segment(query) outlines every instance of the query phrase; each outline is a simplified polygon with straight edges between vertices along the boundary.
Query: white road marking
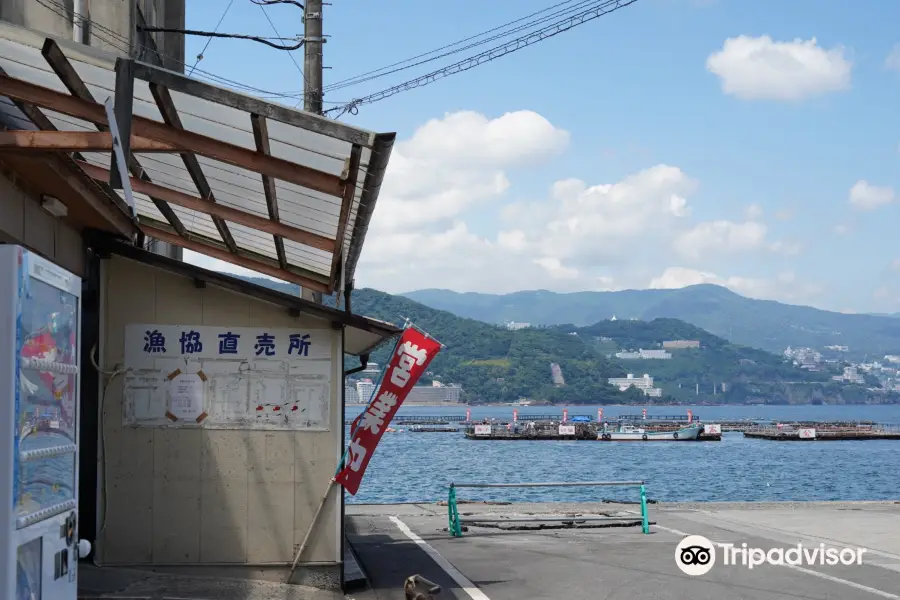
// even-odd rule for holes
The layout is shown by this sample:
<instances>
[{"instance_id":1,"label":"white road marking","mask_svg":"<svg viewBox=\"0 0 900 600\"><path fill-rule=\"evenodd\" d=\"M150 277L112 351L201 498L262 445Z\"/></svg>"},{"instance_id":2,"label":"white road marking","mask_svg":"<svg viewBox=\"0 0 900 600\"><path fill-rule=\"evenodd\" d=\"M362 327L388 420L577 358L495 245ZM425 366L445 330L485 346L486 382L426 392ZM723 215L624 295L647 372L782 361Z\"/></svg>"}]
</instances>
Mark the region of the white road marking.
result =
<instances>
[{"instance_id":1,"label":"white road marking","mask_svg":"<svg viewBox=\"0 0 900 600\"><path fill-rule=\"evenodd\" d=\"M763 530L789 537L795 536L799 538L803 538L817 542L850 547L855 545L830 538L811 535L790 530L777 528L772 526L766 526L755 523L751 524L739 521L730 520L723 517L714 512L705 510L697 510L697 512L717 521L738 527L745 530L750 529L756 529ZM875 549L867 548L865 553L895 560L900 560L900 555L895 554Z\"/></svg>"},{"instance_id":2,"label":"white road marking","mask_svg":"<svg viewBox=\"0 0 900 600\"><path fill-rule=\"evenodd\" d=\"M390 520L397 526L399 530L409 538L431 557L462 589L472 600L490 600L490 598L486 595L457 569L434 548L415 533L401 520L394 516L389 516Z\"/></svg>"},{"instance_id":3,"label":"white road marking","mask_svg":"<svg viewBox=\"0 0 900 600\"><path fill-rule=\"evenodd\" d=\"M900 595L884 591L851 581L795 565L782 564L777 566L785 567L835 583L838 583L888 599L893 600L900 600ZM678 535L687 537L689 534L678 530L658 525L652 526ZM710 540L718 544L723 542Z\"/></svg>"},{"instance_id":4,"label":"white road marking","mask_svg":"<svg viewBox=\"0 0 900 600\"><path fill-rule=\"evenodd\" d=\"M872 594L893 600L900 600L900 595L895 594L874 588L861 584L816 571L793 565L780 565L791 569L827 580L836 583L840 583L856 589L868 592Z\"/></svg>"},{"instance_id":5,"label":"white road marking","mask_svg":"<svg viewBox=\"0 0 900 600\"><path fill-rule=\"evenodd\" d=\"M657 524L658 525L651 525L651 528L656 528L682 536L686 537L690 534L674 529L662 526Z\"/></svg>"}]
</instances>

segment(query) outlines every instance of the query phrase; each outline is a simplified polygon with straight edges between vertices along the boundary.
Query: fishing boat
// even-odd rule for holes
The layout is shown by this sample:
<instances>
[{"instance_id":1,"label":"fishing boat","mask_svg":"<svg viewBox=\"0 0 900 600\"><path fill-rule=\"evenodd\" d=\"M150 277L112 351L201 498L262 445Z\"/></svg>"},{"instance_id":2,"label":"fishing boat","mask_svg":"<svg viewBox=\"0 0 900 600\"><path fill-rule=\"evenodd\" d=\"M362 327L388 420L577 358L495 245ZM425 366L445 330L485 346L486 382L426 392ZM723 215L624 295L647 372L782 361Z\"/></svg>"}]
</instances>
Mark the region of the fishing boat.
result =
<instances>
[{"instance_id":1,"label":"fishing boat","mask_svg":"<svg viewBox=\"0 0 900 600\"><path fill-rule=\"evenodd\" d=\"M630 424L620 424L616 430L606 427L598 432L597 439L603 441L696 441L699 437L702 427L696 424L685 426L672 431L648 431Z\"/></svg>"}]
</instances>

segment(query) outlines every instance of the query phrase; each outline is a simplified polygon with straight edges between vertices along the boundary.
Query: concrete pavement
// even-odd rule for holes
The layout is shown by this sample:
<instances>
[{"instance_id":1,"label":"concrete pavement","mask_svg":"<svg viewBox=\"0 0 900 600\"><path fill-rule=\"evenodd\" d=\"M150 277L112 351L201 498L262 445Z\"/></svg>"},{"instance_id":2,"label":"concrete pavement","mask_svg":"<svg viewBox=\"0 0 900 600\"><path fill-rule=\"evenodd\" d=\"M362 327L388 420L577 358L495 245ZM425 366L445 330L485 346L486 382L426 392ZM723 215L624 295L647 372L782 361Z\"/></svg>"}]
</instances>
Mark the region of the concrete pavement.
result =
<instances>
[{"instance_id":1,"label":"concrete pavement","mask_svg":"<svg viewBox=\"0 0 900 600\"><path fill-rule=\"evenodd\" d=\"M396 505L347 505L348 535L373 587L356 598L379 600L402 598L399 588L405 577L417 573L443 586L440 597L469 600L570 599L714 600L733 599L773 600L778 599L847 600L884 598L900 600L900 503L787 503L755 504L651 504L651 534L643 535L638 527L510 530L506 528L470 526L461 538L451 538L447 532L447 507L434 504ZM705 575L692 577L681 572L675 564L675 547L687 534L702 535L715 543L747 544L766 551L775 547L847 547L866 547L862 565L759 566L753 569L722 564L721 548L715 566ZM556 516L639 512L634 505L561 504L459 505L464 524L482 516Z\"/></svg>"}]
</instances>

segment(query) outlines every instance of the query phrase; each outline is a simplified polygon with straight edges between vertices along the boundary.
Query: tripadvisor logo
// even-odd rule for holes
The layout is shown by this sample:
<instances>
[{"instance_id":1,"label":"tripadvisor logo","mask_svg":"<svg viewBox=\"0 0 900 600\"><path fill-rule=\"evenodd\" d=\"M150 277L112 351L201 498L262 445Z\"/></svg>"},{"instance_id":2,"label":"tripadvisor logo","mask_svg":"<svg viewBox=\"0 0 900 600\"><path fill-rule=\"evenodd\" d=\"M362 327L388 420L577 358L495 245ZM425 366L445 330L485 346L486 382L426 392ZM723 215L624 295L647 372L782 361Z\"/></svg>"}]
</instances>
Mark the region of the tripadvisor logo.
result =
<instances>
[{"instance_id":1,"label":"tripadvisor logo","mask_svg":"<svg viewBox=\"0 0 900 600\"><path fill-rule=\"evenodd\" d=\"M698 576L708 573L716 563L718 553L724 566L743 566L749 569L766 564L797 566L805 565L810 566L861 565L863 555L868 549L847 547L841 548L830 547L823 544L816 546L805 546L801 543L788 548L772 548L767 550L751 547L744 543L739 546L735 544L714 543L702 536L692 535L684 538L677 546L675 552L675 562L679 569L687 575Z\"/></svg>"}]
</instances>

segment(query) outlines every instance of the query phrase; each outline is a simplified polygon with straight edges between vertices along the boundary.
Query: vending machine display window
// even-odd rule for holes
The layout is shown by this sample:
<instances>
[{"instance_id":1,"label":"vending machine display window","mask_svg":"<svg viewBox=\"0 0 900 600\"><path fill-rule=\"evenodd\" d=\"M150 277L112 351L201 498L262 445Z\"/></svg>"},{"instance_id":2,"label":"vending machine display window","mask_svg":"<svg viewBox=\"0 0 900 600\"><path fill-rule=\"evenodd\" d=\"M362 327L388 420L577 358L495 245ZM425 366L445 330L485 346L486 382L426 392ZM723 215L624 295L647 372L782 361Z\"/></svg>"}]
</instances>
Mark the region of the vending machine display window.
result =
<instances>
[{"instance_id":1,"label":"vending machine display window","mask_svg":"<svg viewBox=\"0 0 900 600\"><path fill-rule=\"evenodd\" d=\"M0 599L29 600L73 600L77 599L78 521L78 471L81 279L37 255L19 246L0 245L0 421L12 425L0 430L0 497L7 497L5 529L0 535Z\"/></svg>"}]
</instances>

